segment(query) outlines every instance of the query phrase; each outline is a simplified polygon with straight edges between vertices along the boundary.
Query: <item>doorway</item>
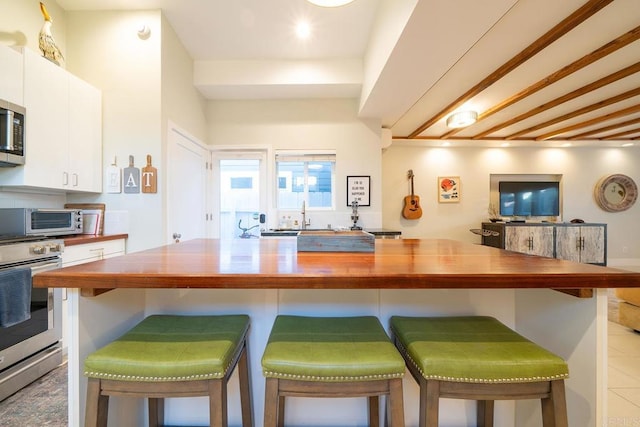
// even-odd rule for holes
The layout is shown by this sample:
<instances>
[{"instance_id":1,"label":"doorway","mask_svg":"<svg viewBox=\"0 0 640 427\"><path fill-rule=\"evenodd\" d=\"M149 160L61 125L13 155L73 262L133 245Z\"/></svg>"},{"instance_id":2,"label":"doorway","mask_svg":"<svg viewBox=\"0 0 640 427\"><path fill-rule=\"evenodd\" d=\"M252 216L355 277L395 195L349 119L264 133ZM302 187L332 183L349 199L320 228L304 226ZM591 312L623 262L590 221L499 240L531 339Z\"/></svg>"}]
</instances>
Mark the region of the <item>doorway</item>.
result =
<instances>
[{"instance_id":1,"label":"doorway","mask_svg":"<svg viewBox=\"0 0 640 427\"><path fill-rule=\"evenodd\" d=\"M213 151L213 173L214 187L213 202L214 207L213 218L220 218L216 228L214 220L214 234L222 239L253 238L258 238L262 227L266 226L264 213L267 209L266 151Z\"/></svg>"}]
</instances>

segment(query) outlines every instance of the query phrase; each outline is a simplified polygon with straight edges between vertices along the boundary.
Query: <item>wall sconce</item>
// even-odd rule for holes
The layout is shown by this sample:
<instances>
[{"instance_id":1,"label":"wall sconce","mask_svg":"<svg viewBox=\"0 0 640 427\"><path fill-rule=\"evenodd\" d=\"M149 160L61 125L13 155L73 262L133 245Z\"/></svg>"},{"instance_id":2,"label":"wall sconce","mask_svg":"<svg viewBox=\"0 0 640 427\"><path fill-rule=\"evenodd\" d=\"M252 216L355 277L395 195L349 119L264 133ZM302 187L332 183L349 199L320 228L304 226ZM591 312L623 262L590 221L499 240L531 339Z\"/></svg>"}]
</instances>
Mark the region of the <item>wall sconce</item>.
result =
<instances>
[{"instance_id":1,"label":"wall sconce","mask_svg":"<svg viewBox=\"0 0 640 427\"><path fill-rule=\"evenodd\" d=\"M151 30L145 23L138 28L137 33L138 37L142 40L147 40L150 36L150 34Z\"/></svg>"},{"instance_id":2,"label":"wall sconce","mask_svg":"<svg viewBox=\"0 0 640 427\"><path fill-rule=\"evenodd\" d=\"M446 120L447 127L452 128L460 128L468 126L476 122L478 114L474 111L462 111L451 114Z\"/></svg>"},{"instance_id":3,"label":"wall sconce","mask_svg":"<svg viewBox=\"0 0 640 427\"><path fill-rule=\"evenodd\" d=\"M309 0L307 1L315 5L323 7L336 7L345 5L350 3L354 1L355 0Z\"/></svg>"}]
</instances>

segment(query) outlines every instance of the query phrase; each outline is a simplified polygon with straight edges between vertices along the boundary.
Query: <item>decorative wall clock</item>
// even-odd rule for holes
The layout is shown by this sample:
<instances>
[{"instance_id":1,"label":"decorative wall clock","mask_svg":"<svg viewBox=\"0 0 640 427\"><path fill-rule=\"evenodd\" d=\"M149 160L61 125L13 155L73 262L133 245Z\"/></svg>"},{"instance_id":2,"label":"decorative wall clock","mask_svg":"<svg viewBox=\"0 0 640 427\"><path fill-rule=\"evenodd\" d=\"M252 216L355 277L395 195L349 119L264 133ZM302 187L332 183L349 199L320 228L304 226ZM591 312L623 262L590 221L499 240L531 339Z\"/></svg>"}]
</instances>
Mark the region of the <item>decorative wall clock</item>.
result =
<instances>
[{"instance_id":1,"label":"decorative wall clock","mask_svg":"<svg viewBox=\"0 0 640 427\"><path fill-rule=\"evenodd\" d=\"M628 176L620 174L613 174L601 178L596 185L594 191L595 200L599 207L608 212L619 212L629 209L636 201L638 194L638 189L635 182Z\"/></svg>"}]
</instances>

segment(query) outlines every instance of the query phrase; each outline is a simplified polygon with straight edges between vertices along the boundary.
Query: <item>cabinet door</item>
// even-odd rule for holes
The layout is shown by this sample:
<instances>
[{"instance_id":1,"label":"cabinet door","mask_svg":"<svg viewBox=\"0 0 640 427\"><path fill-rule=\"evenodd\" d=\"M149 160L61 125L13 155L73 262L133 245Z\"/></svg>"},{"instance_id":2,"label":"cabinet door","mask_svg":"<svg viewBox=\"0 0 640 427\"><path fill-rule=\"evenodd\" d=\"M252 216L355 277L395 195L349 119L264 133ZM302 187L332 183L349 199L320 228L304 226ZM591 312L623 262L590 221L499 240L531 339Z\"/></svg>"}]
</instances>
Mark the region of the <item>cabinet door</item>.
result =
<instances>
[{"instance_id":1,"label":"cabinet door","mask_svg":"<svg viewBox=\"0 0 640 427\"><path fill-rule=\"evenodd\" d=\"M25 141L26 155L23 180L21 184L30 186L59 189L64 189L68 182L69 178L67 171L68 161L68 76L65 70L25 48L24 55L24 99L27 112L25 119Z\"/></svg>"},{"instance_id":2,"label":"cabinet door","mask_svg":"<svg viewBox=\"0 0 640 427\"><path fill-rule=\"evenodd\" d=\"M556 229L556 258L566 260L577 262L581 262L581 238L580 227L568 226L558 226Z\"/></svg>"},{"instance_id":3,"label":"cabinet door","mask_svg":"<svg viewBox=\"0 0 640 427\"><path fill-rule=\"evenodd\" d=\"M605 226L580 226L582 243L581 248L581 262L586 263L601 264L605 264Z\"/></svg>"},{"instance_id":4,"label":"cabinet door","mask_svg":"<svg viewBox=\"0 0 640 427\"><path fill-rule=\"evenodd\" d=\"M23 88L23 58L21 53L10 47L0 44L0 70L2 70L2 78L0 78L0 99L2 99L24 107Z\"/></svg>"},{"instance_id":5,"label":"cabinet door","mask_svg":"<svg viewBox=\"0 0 640 427\"><path fill-rule=\"evenodd\" d=\"M528 254L550 257L554 257L554 248L553 244L554 236L554 228L551 226L507 226L505 229L505 249Z\"/></svg>"},{"instance_id":6,"label":"cabinet door","mask_svg":"<svg viewBox=\"0 0 640 427\"><path fill-rule=\"evenodd\" d=\"M102 191L102 162L101 95L100 91L77 77L69 75L69 155L68 166L69 180L67 190L98 192Z\"/></svg>"},{"instance_id":7,"label":"cabinet door","mask_svg":"<svg viewBox=\"0 0 640 427\"><path fill-rule=\"evenodd\" d=\"M605 234L605 227L601 225L585 226L558 226L556 232L556 258L584 263L605 264L605 249L606 245Z\"/></svg>"}]
</instances>

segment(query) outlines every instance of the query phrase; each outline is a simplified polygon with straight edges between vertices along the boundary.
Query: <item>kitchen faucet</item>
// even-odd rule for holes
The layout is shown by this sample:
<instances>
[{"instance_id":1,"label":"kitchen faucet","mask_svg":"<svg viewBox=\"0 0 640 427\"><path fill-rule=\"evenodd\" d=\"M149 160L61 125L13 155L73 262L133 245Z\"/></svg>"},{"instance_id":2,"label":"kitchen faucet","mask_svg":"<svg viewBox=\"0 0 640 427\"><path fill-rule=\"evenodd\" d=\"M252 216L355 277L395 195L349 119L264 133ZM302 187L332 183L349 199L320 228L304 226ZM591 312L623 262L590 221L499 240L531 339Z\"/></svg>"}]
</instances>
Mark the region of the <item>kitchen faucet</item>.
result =
<instances>
[{"instance_id":1,"label":"kitchen faucet","mask_svg":"<svg viewBox=\"0 0 640 427\"><path fill-rule=\"evenodd\" d=\"M301 212L302 218L302 222L301 229L303 230L307 229L308 226L310 226L310 218L307 223L306 215L305 202L303 199Z\"/></svg>"}]
</instances>

